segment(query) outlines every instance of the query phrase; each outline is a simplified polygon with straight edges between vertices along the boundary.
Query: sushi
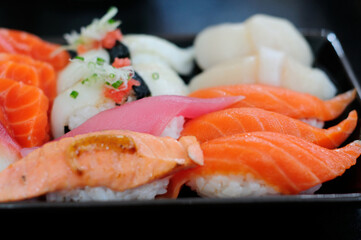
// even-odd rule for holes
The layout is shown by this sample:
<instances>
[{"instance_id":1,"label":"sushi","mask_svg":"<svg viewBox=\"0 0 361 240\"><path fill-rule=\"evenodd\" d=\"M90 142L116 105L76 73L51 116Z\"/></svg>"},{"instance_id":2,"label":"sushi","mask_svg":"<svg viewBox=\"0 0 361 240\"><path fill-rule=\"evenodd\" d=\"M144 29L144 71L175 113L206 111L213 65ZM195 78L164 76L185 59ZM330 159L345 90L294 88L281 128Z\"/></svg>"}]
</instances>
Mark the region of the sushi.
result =
<instances>
[{"instance_id":1,"label":"sushi","mask_svg":"<svg viewBox=\"0 0 361 240\"><path fill-rule=\"evenodd\" d=\"M188 75L192 70L194 66L194 51L193 46L184 49L179 47L173 43L169 41L159 37L151 35L143 34L125 34L122 40L124 44L128 47L134 66L141 63L148 63L159 62L159 63L167 66L172 69L176 72L182 75Z\"/></svg>"},{"instance_id":2,"label":"sushi","mask_svg":"<svg viewBox=\"0 0 361 240\"><path fill-rule=\"evenodd\" d=\"M310 125L299 120L288 117L278 113L256 108L232 108L228 109L212 112L186 122L180 136L195 136L201 143L225 136L247 132L262 131L266 131L277 132L296 136L326 148L335 148L342 144L352 133L356 127L358 118L356 110L350 111L348 118L344 120L340 123L327 129L321 129Z\"/></svg>"},{"instance_id":3,"label":"sushi","mask_svg":"<svg viewBox=\"0 0 361 240\"><path fill-rule=\"evenodd\" d=\"M210 26L198 33L194 42L195 54L195 58L197 63L203 70L208 69L218 64L231 59L250 56L254 54L259 48L264 47L271 48L283 52L297 61L306 66L311 66L314 58L311 48L305 39L292 23L286 19L263 14L257 14L247 19L243 22L239 23L226 23Z\"/></svg>"},{"instance_id":4,"label":"sushi","mask_svg":"<svg viewBox=\"0 0 361 240\"><path fill-rule=\"evenodd\" d=\"M91 117L100 112L128 102L133 101L139 98L138 92L134 90L141 83L133 78L134 74L134 70L131 66L115 67L107 63L104 59L97 57L95 61L86 59L82 57L78 57L71 60L78 65L75 71L82 72L77 76L81 77L70 87L58 94L54 101L51 113L51 119L52 133L55 138L62 136L66 132L75 128ZM141 97L145 97L148 95L141 92Z\"/></svg>"},{"instance_id":5,"label":"sushi","mask_svg":"<svg viewBox=\"0 0 361 240\"><path fill-rule=\"evenodd\" d=\"M57 94L61 93L83 79L85 79L87 74L89 76L89 69L84 65L82 61L70 61L66 68L59 72L57 79ZM95 50L90 50L85 53L77 55L77 59L82 59L87 62L96 62L97 58L101 59L105 63L110 64L109 56L106 50L102 49L93 49Z\"/></svg>"},{"instance_id":6,"label":"sushi","mask_svg":"<svg viewBox=\"0 0 361 240\"><path fill-rule=\"evenodd\" d=\"M188 86L182 79L181 75L189 75L194 67L194 52L192 46L184 49L177 46L171 42L162 38L156 36L143 34L125 34L122 41L129 52L130 59L135 70L144 80L149 88L152 96L165 95L181 95L185 96L189 93Z\"/></svg>"},{"instance_id":7,"label":"sushi","mask_svg":"<svg viewBox=\"0 0 361 240\"><path fill-rule=\"evenodd\" d=\"M184 123L186 119L191 119L213 111L221 110L238 101L242 101L243 97L224 97L208 99L203 99L172 95L164 95L145 98L124 104L124 105L103 111L90 118L78 127L61 136L61 138L70 137L95 131L99 131L117 129L122 129L151 134L157 136L168 136L178 139Z\"/></svg>"},{"instance_id":8,"label":"sushi","mask_svg":"<svg viewBox=\"0 0 361 240\"><path fill-rule=\"evenodd\" d=\"M201 196L219 198L230 197L257 196L279 194L298 194L341 175L349 168L354 165L361 152L361 142L356 140L339 149L326 149L310 142L294 136L280 133L262 131L256 132L237 134L214 139L200 145L204 155L204 164L195 168L178 172L171 178L166 197L177 197L181 188L185 184L189 186Z\"/></svg>"},{"instance_id":9,"label":"sushi","mask_svg":"<svg viewBox=\"0 0 361 240\"><path fill-rule=\"evenodd\" d=\"M0 78L0 107L2 107L6 117L6 121L15 139L21 147L33 147L40 146L50 140L50 130L48 114L49 110L49 101L48 99L42 90L34 86L29 85L9 79L4 78Z\"/></svg>"},{"instance_id":10,"label":"sushi","mask_svg":"<svg viewBox=\"0 0 361 240\"><path fill-rule=\"evenodd\" d=\"M167 137L157 137L147 134L121 130L112 130L80 135L73 137L66 138L48 143L30 153L20 161L14 163L0 173L0 202L23 200L40 196L49 193L79 189L87 187L105 187L114 191L120 192L139 187L167 177L183 169L191 168L203 163L203 155L198 143L194 137L185 137L178 140Z\"/></svg>"},{"instance_id":11,"label":"sushi","mask_svg":"<svg viewBox=\"0 0 361 240\"><path fill-rule=\"evenodd\" d=\"M323 99L333 98L336 93L336 87L329 77L323 70L304 65L287 56L282 52L272 49L262 47L251 56L240 58L236 58L222 62L212 67L207 69L193 77L189 83L190 92L205 88L223 85L246 84L257 84L257 83L283 87L304 93L308 93Z\"/></svg>"},{"instance_id":12,"label":"sushi","mask_svg":"<svg viewBox=\"0 0 361 240\"><path fill-rule=\"evenodd\" d=\"M189 94L189 90L188 85L186 85L182 78L173 70L169 67L161 63L157 62L145 62L132 65L134 69L142 78L148 87L151 94L151 96L168 95L176 95L185 96Z\"/></svg>"},{"instance_id":13,"label":"sushi","mask_svg":"<svg viewBox=\"0 0 361 240\"><path fill-rule=\"evenodd\" d=\"M327 100L323 100L309 94L301 93L286 88L271 86L263 84L239 84L235 85L212 87L198 90L189 94L189 96L200 98L208 98L226 96L236 96L240 95L246 97L241 101L238 102L229 107L255 107L280 113L287 116L299 119L317 119L321 121L328 121L337 118L345 109L349 104L355 100L356 94L356 90L352 89L346 92L342 93L331 99Z\"/></svg>"}]
</instances>

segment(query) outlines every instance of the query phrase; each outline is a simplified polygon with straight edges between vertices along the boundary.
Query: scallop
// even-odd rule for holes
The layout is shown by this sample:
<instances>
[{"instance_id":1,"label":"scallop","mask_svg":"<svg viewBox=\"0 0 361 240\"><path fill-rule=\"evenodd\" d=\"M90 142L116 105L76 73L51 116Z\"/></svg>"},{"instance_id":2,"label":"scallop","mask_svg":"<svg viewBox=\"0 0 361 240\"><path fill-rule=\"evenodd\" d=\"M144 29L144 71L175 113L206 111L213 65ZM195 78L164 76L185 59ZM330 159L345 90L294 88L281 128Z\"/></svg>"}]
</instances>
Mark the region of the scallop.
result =
<instances>
[{"instance_id":1,"label":"scallop","mask_svg":"<svg viewBox=\"0 0 361 240\"><path fill-rule=\"evenodd\" d=\"M262 14L258 14L251 17L245 21L240 23L224 23L207 27L197 35L194 43L195 53L195 58L197 63L201 69L207 69L229 59L243 57L253 55L262 46L285 52L289 56L303 64L309 66L312 64L314 57L311 48L306 40L294 25L289 21L282 18Z\"/></svg>"},{"instance_id":2,"label":"scallop","mask_svg":"<svg viewBox=\"0 0 361 240\"><path fill-rule=\"evenodd\" d=\"M241 84L250 84L259 83L283 87L297 91L311 94L322 99L328 99L334 97L337 91L334 84L325 72L320 69L306 66L288 56L283 52L268 48L263 47L258 50L255 55L244 57L235 58L224 62L206 70L192 78L189 84L189 89L191 92L202 88L224 85Z\"/></svg>"}]
</instances>

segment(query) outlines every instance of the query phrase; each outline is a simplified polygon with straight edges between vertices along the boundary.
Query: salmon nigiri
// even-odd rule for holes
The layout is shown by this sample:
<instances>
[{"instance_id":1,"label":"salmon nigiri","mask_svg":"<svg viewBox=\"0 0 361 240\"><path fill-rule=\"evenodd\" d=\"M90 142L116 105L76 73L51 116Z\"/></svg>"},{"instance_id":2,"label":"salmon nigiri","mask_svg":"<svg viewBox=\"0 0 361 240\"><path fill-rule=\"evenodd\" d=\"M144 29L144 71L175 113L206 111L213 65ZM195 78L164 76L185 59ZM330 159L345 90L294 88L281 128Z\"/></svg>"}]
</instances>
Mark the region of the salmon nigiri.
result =
<instances>
[{"instance_id":1,"label":"salmon nigiri","mask_svg":"<svg viewBox=\"0 0 361 240\"><path fill-rule=\"evenodd\" d=\"M68 52L64 50L58 51L60 45L51 43L43 40L39 37L33 34L24 31L2 28L0 28L0 52L13 53L17 53L27 55L37 60L44 61L49 63L53 66L56 71L63 69L69 62L70 56Z\"/></svg>"},{"instance_id":2,"label":"salmon nigiri","mask_svg":"<svg viewBox=\"0 0 361 240\"><path fill-rule=\"evenodd\" d=\"M354 165L361 152L361 141L357 140L339 149L327 149L304 140L295 136L272 132L251 132L219 138L200 144L204 155L204 165L176 173L171 179L166 197L177 197L182 185L187 184L201 196L214 197L233 197L278 194L296 194L317 186L341 175L349 168Z\"/></svg>"},{"instance_id":3,"label":"salmon nigiri","mask_svg":"<svg viewBox=\"0 0 361 240\"><path fill-rule=\"evenodd\" d=\"M5 77L25 82L25 83L36 86L42 89L51 102L56 96L56 74L54 68L49 63L42 61L35 60L29 56L24 55L20 54L0 53L0 69L2 70L0 74ZM17 64L23 65L27 65L30 67L26 68L32 70L28 70L33 76L28 76L23 79L17 79L17 74L21 75L26 69L22 69ZM13 68L13 72L11 75L7 72L11 72L11 66ZM35 78L37 80L31 80ZM33 73L36 72L37 74Z\"/></svg>"},{"instance_id":4,"label":"salmon nigiri","mask_svg":"<svg viewBox=\"0 0 361 240\"><path fill-rule=\"evenodd\" d=\"M233 108L212 112L186 122L180 135L193 135L201 142L209 141L216 138L234 134L246 132L263 131L279 132L296 136L304 139L326 148L336 148L346 140L356 127L358 118L356 110L351 111L347 119L336 125L327 129L321 129L310 125L301 121L278 113L256 108L248 108Z\"/></svg>"},{"instance_id":5,"label":"salmon nigiri","mask_svg":"<svg viewBox=\"0 0 361 240\"><path fill-rule=\"evenodd\" d=\"M26 199L61 190L72 190L87 187L106 187L115 191L122 191L129 190L168 176L180 170L194 167L199 164L203 164L203 155L199 144L194 137L184 137L177 140L167 137L158 137L148 134L122 130L112 130L108 131L96 132L73 137L64 138L59 141L50 142L33 151L20 161L14 163L0 173L0 202Z\"/></svg>"},{"instance_id":6,"label":"salmon nigiri","mask_svg":"<svg viewBox=\"0 0 361 240\"><path fill-rule=\"evenodd\" d=\"M221 86L202 89L193 92L188 96L202 98L207 98L231 96L235 96L240 95L246 98L229 107L256 107L271 111L277 112L291 117L300 119L309 118L315 118L324 121L332 120L338 117L344 110L355 98L356 94L356 90L350 90L344 93L340 94L333 98L328 100L322 100L312 95L298 92L284 88L259 84L238 84L240 85Z\"/></svg>"},{"instance_id":7,"label":"salmon nigiri","mask_svg":"<svg viewBox=\"0 0 361 240\"><path fill-rule=\"evenodd\" d=\"M43 91L36 87L24 84L10 79L0 78L0 106L2 106L8 122L8 126L12 131L14 137L21 147L30 147L39 146L49 140L49 133L50 129L48 121L48 117L49 101L43 92Z\"/></svg>"}]
</instances>

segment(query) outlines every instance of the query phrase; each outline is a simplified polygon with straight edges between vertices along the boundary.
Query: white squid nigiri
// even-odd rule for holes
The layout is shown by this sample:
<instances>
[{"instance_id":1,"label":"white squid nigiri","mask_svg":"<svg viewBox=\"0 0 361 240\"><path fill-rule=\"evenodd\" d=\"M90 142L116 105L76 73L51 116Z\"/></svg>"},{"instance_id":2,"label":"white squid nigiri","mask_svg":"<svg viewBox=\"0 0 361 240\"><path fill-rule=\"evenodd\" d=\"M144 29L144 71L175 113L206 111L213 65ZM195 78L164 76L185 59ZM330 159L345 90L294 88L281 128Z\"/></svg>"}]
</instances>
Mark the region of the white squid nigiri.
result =
<instances>
[{"instance_id":1,"label":"white squid nigiri","mask_svg":"<svg viewBox=\"0 0 361 240\"><path fill-rule=\"evenodd\" d=\"M302 35L291 22L285 19L261 14L256 14L245 21L240 23L225 23L208 27L202 31L197 35L194 43L195 53L195 58L198 65L203 69L207 69L221 62L234 58L253 55L258 48L263 46L282 51L301 63L310 66L313 61L313 55L310 46Z\"/></svg>"},{"instance_id":2,"label":"white squid nigiri","mask_svg":"<svg viewBox=\"0 0 361 240\"><path fill-rule=\"evenodd\" d=\"M57 92L58 94L62 92L72 86L77 82L81 80L87 75L89 71L87 67L83 67L85 65L78 61L74 61L70 63L69 63L66 68L61 71L58 76L57 83ZM83 54L79 55L80 57L84 58L84 61L90 61L95 62L98 58L102 59L107 63L109 63L110 59L109 55L106 50L99 48L101 49L91 50Z\"/></svg>"},{"instance_id":3,"label":"white squid nigiri","mask_svg":"<svg viewBox=\"0 0 361 240\"><path fill-rule=\"evenodd\" d=\"M184 82L182 79L175 71L165 64L160 62L155 62L153 63L143 63L133 64L133 67L135 70L142 78L144 80L150 91L152 96L165 95L182 95L184 96L189 94L188 86Z\"/></svg>"},{"instance_id":4,"label":"white squid nigiri","mask_svg":"<svg viewBox=\"0 0 361 240\"><path fill-rule=\"evenodd\" d=\"M232 59L224 62L206 70L192 78L189 84L189 89L191 92L203 88L223 85L242 84L248 84L259 83L283 87L293 90L314 95L322 99L328 99L335 96L337 89L325 72L320 69L306 66L291 58L284 53L270 48L262 47L256 54L251 56Z\"/></svg>"},{"instance_id":5,"label":"white squid nigiri","mask_svg":"<svg viewBox=\"0 0 361 240\"><path fill-rule=\"evenodd\" d=\"M112 108L116 106L115 102L110 99L105 97L103 93L103 84L99 81L91 84L83 84L81 81L75 84L61 93L55 98L52 109L51 116L51 130L54 138L58 138L66 133L65 126L69 130L74 129L91 117L104 110ZM71 92L79 93L76 98L72 97Z\"/></svg>"},{"instance_id":6,"label":"white squid nigiri","mask_svg":"<svg viewBox=\"0 0 361 240\"><path fill-rule=\"evenodd\" d=\"M122 42L128 47L131 56L132 64L135 65L142 63L162 63L168 66L178 73L186 75L192 71L194 63L193 64L194 56L194 50L192 46L187 48L181 48L171 42L159 37L151 35L141 34L129 34L123 36Z\"/></svg>"}]
</instances>

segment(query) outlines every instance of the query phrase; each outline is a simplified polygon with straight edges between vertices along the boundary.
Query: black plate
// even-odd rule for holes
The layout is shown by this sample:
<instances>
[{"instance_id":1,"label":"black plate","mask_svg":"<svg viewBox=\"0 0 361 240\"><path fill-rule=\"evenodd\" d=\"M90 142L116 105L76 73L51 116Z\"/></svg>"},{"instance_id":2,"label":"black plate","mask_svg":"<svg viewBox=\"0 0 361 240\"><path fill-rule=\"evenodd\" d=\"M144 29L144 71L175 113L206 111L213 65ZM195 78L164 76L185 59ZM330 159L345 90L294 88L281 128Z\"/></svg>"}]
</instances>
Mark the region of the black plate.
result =
<instances>
[{"instance_id":1,"label":"black plate","mask_svg":"<svg viewBox=\"0 0 361 240\"><path fill-rule=\"evenodd\" d=\"M324 217L326 213L344 217L347 215L349 220L359 216L358 210L361 206L361 170L361 163L358 163L341 176L324 184L319 191L312 195L248 197L229 199L209 199L199 198L185 189L179 199L164 199L141 201L126 201L67 203L52 203L41 201L25 201L0 204L0 212L3 214L7 213L32 212L42 213L46 212L69 213L112 213L131 214L150 213L179 214L186 216L187 214L206 213L210 211L221 213L240 213L256 221L254 214L262 210L263 220L270 218L264 216L265 211L269 211L273 214L283 212L287 218L297 214L304 215L316 210L318 214L314 221L317 221ZM357 98L335 122L345 118L350 110L354 109L361 110L361 91L360 84L353 73L339 41L333 32L325 30L306 30L301 30L311 46L315 56L314 66L323 69L335 83L340 93L356 87L358 94ZM193 37L184 36L168 37L169 39L180 46L192 45ZM360 120L357 127L345 144L361 137ZM340 224L327 218L328 224ZM195 68L193 75L199 72L199 68ZM189 80L191 76L184 76L185 81Z\"/></svg>"}]
</instances>

